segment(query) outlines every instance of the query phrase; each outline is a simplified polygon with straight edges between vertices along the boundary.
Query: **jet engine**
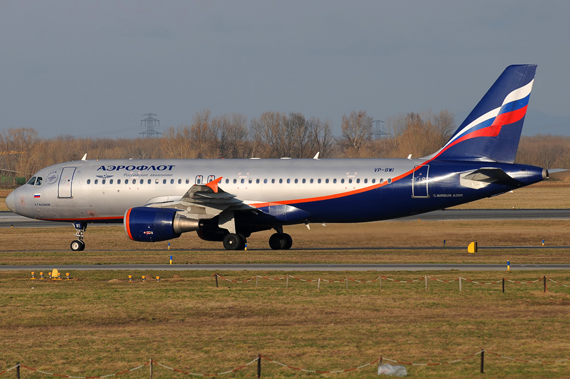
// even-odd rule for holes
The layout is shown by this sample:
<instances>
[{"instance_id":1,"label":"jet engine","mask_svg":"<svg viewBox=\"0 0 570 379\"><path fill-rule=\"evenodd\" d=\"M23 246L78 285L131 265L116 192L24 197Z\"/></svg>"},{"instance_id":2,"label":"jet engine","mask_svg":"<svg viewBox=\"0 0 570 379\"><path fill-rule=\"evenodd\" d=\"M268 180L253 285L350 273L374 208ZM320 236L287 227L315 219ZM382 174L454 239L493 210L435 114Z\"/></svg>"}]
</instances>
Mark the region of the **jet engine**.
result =
<instances>
[{"instance_id":1,"label":"jet engine","mask_svg":"<svg viewBox=\"0 0 570 379\"><path fill-rule=\"evenodd\" d=\"M191 219L181 216L178 210L166 208L138 207L127 209L123 220L126 233L130 239L142 242L157 242L177 238L184 232L194 231L199 229L199 220Z\"/></svg>"}]
</instances>

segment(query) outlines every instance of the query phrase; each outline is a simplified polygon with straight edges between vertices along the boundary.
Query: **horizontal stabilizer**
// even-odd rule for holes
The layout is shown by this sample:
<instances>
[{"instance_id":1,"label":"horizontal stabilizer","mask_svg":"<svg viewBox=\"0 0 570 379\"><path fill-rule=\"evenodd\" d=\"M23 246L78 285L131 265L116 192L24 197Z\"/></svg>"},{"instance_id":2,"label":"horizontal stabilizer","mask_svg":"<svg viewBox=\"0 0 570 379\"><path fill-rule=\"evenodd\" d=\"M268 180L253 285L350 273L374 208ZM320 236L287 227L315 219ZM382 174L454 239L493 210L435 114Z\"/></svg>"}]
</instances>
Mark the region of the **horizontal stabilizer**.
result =
<instances>
[{"instance_id":1,"label":"horizontal stabilizer","mask_svg":"<svg viewBox=\"0 0 570 379\"><path fill-rule=\"evenodd\" d=\"M513 178L500 168L483 168L470 172L466 174L462 174L460 178L463 186L465 181L473 181L471 186L476 187L483 187L487 185L492 183L504 185L514 186L518 187L523 183ZM474 185L475 183L479 183L479 185Z\"/></svg>"}]
</instances>

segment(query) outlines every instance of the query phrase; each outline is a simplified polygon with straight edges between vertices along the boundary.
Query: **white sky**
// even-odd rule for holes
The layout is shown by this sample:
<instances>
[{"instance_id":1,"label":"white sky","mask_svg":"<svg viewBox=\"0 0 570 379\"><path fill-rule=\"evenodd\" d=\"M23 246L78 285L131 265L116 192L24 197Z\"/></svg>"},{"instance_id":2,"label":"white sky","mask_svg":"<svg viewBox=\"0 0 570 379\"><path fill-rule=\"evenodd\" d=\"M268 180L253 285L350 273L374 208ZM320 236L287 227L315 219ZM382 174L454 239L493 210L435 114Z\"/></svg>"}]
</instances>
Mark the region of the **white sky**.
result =
<instances>
[{"instance_id":1,"label":"white sky","mask_svg":"<svg viewBox=\"0 0 570 379\"><path fill-rule=\"evenodd\" d=\"M447 109L457 114L458 125L508 64L537 63L538 68L525 129L526 134L545 133L570 135L569 76L570 1L341 1L139 1L41 1L3 0L0 14L1 82L0 103L2 118L0 129L31 127L37 129L43 138L66 134L84 137L136 137L141 130L140 121L145 113L157 113L162 129L192 122L195 112L208 108L215 115L237 112L251 119L266 111L295 112L330 120L339 135L341 115L362 109L378 120L405 113Z\"/></svg>"}]
</instances>

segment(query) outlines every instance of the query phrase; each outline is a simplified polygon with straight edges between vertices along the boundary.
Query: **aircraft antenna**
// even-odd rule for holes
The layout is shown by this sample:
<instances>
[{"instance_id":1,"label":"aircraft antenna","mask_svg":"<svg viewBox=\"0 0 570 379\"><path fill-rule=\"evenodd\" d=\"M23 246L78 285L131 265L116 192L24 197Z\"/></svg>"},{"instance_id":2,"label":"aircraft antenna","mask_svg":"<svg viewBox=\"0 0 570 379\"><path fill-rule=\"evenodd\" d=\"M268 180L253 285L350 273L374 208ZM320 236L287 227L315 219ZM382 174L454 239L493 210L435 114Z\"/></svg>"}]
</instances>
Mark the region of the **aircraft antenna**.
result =
<instances>
[{"instance_id":1,"label":"aircraft antenna","mask_svg":"<svg viewBox=\"0 0 570 379\"><path fill-rule=\"evenodd\" d=\"M145 118L141 121L141 126L146 128L146 131L140 133L138 134L144 135L144 138L153 138L157 137L162 133L155 130L155 127L160 127L160 122L159 120L155 118L156 114L150 113L144 114Z\"/></svg>"}]
</instances>

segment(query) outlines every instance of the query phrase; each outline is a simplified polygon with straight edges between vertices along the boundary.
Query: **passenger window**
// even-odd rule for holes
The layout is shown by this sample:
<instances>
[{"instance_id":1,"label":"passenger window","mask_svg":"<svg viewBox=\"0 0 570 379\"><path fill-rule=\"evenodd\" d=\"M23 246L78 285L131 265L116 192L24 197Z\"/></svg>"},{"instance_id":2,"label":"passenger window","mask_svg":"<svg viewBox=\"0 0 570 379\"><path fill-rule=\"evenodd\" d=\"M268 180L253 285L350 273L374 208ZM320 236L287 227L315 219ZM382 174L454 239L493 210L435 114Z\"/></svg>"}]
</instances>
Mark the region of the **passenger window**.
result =
<instances>
[{"instance_id":1,"label":"passenger window","mask_svg":"<svg viewBox=\"0 0 570 379\"><path fill-rule=\"evenodd\" d=\"M151 184L152 183L151 179L148 179L147 182L147 184Z\"/></svg>"},{"instance_id":2,"label":"passenger window","mask_svg":"<svg viewBox=\"0 0 570 379\"><path fill-rule=\"evenodd\" d=\"M266 179L264 179L264 184L267 184L268 182L268 180Z\"/></svg>"},{"instance_id":3,"label":"passenger window","mask_svg":"<svg viewBox=\"0 0 570 379\"><path fill-rule=\"evenodd\" d=\"M383 182L383 178L380 178L379 183L382 184Z\"/></svg>"},{"instance_id":4,"label":"passenger window","mask_svg":"<svg viewBox=\"0 0 570 379\"><path fill-rule=\"evenodd\" d=\"M98 179L95 179L94 184L98 184Z\"/></svg>"},{"instance_id":5,"label":"passenger window","mask_svg":"<svg viewBox=\"0 0 570 379\"><path fill-rule=\"evenodd\" d=\"M32 177L27 183L27 184L34 185L36 180L36 177Z\"/></svg>"},{"instance_id":6,"label":"passenger window","mask_svg":"<svg viewBox=\"0 0 570 379\"><path fill-rule=\"evenodd\" d=\"M275 179L272 179L271 182L273 184L275 184Z\"/></svg>"},{"instance_id":7,"label":"passenger window","mask_svg":"<svg viewBox=\"0 0 570 379\"><path fill-rule=\"evenodd\" d=\"M167 182L167 180L165 179L163 179L163 184L166 184Z\"/></svg>"},{"instance_id":8,"label":"passenger window","mask_svg":"<svg viewBox=\"0 0 570 379\"><path fill-rule=\"evenodd\" d=\"M341 180L341 184L344 184L344 180L345 182L344 178L342 179Z\"/></svg>"},{"instance_id":9,"label":"passenger window","mask_svg":"<svg viewBox=\"0 0 570 379\"><path fill-rule=\"evenodd\" d=\"M356 179L356 183L359 184L360 183L360 179Z\"/></svg>"},{"instance_id":10,"label":"passenger window","mask_svg":"<svg viewBox=\"0 0 570 379\"><path fill-rule=\"evenodd\" d=\"M320 177L317 181L318 184L321 184L321 180Z\"/></svg>"},{"instance_id":11,"label":"passenger window","mask_svg":"<svg viewBox=\"0 0 570 379\"><path fill-rule=\"evenodd\" d=\"M372 179L372 184L375 184L375 178Z\"/></svg>"},{"instance_id":12,"label":"passenger window","mask_svg":"<svg viewBox=\"0 0 570 379\"><path fill-rule=\"evenodd\" d=\"M328 177L325 181L326 184L329 184L329 180Z\"/></svg>"},{"instance_id":13,"label":"passenger window","mask_svg":"<svg viewBox=\"0 0 570 379\"><path fill-rule=\"evenodd\" d=\"M314 181L311 177L310 182L312 185Z\"/></svg>"},{"instance_id":14,"label":"passenger window","mask_svg":"<svg viewBox=\"0 0 570 379\"><path fill-rule=\"evenodd\" d=\"M288 185L289 184L291 183L291 179L288 178L287 181Z\"/></svg>"},{"instance_id":15,"label":"passenger window","mask_svg":"<svg viewBox=\"0 0 570 379\"><path fill-rule=\"evenodd\" d=\"M103 186L105 183L106 185L106 181L104 178L102 181Z\"/></svg>"},{"instance_id":16,"label":"passenger window","mask_svg":"<svg viewBox=\"0 0 570 379\"><path fill-rule=\"evenodd\" d=\"M129 182L129 180L127 179L125 179L125 184L128 184Z\"/></svg>"},{"instance_id":17,"label":"passenger window","mask_svg":"<svg viewBox=\"0 0 570 379\"><path fill-rule=\"evenodd\" d=\"M241 184L244 184L245 183L245 179L242 178L241 180Z\"/></svg>"},{"instance_id":18,"label":"passenger window","mask_svg":"<svg viewBox=\"0 0 570 379\"><path fill-rule=\"evenodd\" d=\"M225 182L227 184L229 184L229 179L226 179Z\"/></svg>"},{"instance_id":19,"label":"passenger window","mask_svg":"<svg viewBox=\"0 0 570 379\"><path fill-rule=\"evenodd\" d=\"M352 183L352 179L348 179L348 183Z\"/></svg>"},{"instance_id":20,"label":"passenger window","mask_svg":"<svg viewBox=\"0 0 570 379\"><path fill-rule=\"evenodd\" d=\"M260 179L256 179L256 184L259 184L260 183Z\"/></svg>"},{"instance_id":21,"label":"passenger window","mask_svg":"<svg viewBox=\"0 0 570 379\"><path fill-rule=\"evenodd\" d=\"M199 176L196 176L195 180L195 184L201 185L203 181L203 176L201 175L197 175Z\"/></svg>"},{"instance_id":22,"label":"passenger window","mask_svg":"<svg viewBox=\"0 0 570 379\"><path fill-rule=\"evenodd\" d=\"M178 184L181 184L182 183L182 179L178 179Z\"/></svg>"},{"instance_id":23,"label":"passenger window","mask_svg":"<svg viewBox=\"0 0 570 379\"><path fill-rule=\"evenodd\" d=\"M170 184L174 184L174 179L171 179Z\"/></svg>"},{"instance_id":24,"label":"passenger window","mask_svg":"<svg viewBox=\"0 0 570 379\"><path fill-rule=\"evenodd\" d=\"M113 184L113 179L110 179L109 184Z\"/></svg>"},{"instance_id":25,"label":"passenger window","mask_svg":"<svg viewBox=\"0 0 570 379\"><path fill-rule=\"evenodd\" d=\"M186 182L186 184L189 184L189 180L187 177Z\"/></svg>"},{"instance_id":26,"label":"passenger window","mask_svg":"<svg viewBox=\"0 0 570 379\"><path fill-rule=\"evenodd\" d=\"M155 184L159 184L159 179L155 179Z\"/></svg>"},{"instance_id":27,"label":"passenger window","mask_svg":"<svg viewBox=\"0 0 570 379\"><path fill-rule=\"evenodd\" d=\"M283 183L283 179L279 179L279 184L282 184Z\"/></svg>"},{"instance_id":28,"label":"passenger window","mask_svg":"<svg viewBox=\"0 0 570 379\"><path fill-rule=\"evenodd\" d=\"M387 182L388 180L388 184L391 184L392 180L391 178L388 178Z\"/></svg>"},{"instance_id":29,"label":"passenger window","mask_svg":"<svg viewBox=\"0 0 570 379\"><path fill-rule=\"evenodd\" d=\"M139 182L141 185L144 184L144 179L140 179L140 182Z\"/></svg>"},{"instance_id":30,"label":"passenger window","mask_svg":"<svg viewBox=\"0 0 570 379\"><path fill-rule=\"evenodd\" d=\"M87 184L90 184L91 182L91 181L89 178L87 181Z\"/></svg>"},{"instance_id":31,"label":"passenger window","mask_svg":"<svg viewBox=\"0 0 570 379\"><path fill-rule=\"evenodd\" d=\"M40 186L42 183L43 178L41 177L37 177L35 185L38 186Z\"/></svg>"},{"instance_id":32,"label":"passenger window","mask_svg":"<svg viewBox=\"0 0 570 379\"><path fill-rule=\"evenodd\" d=\"M251 178L250 177L248 181L250 185L251 184L253 183L253 179Z\"/></svg>"},{"instance_id":33,"label":"passenger window","mask_svg":"<svg viewBox=\"0 0 570 379\"><path fill-rule=\"evenodd\" d=\"M336 184L337 183L337 179L335 177L333 180L333 184Z\"/></svg>"},{"instance_id":34,"label":"passenger window","mask_svg":"<svg viewBox=\"0 0 570 379\"><path fill-rule=\"evenodd\" d=\"M368 181L366 177L364 180L364 184L367 184Z\"/></svg>"},{"instance_id":35,"label":"passenger window","mask_svg":"<svg viewBox=\"0 0 570 379\"><path fill-rule=\"evenodd\" d=\"M237 183L237 179L233 179L233 184L236 184Z\"/></svg>"}]
</instances>

